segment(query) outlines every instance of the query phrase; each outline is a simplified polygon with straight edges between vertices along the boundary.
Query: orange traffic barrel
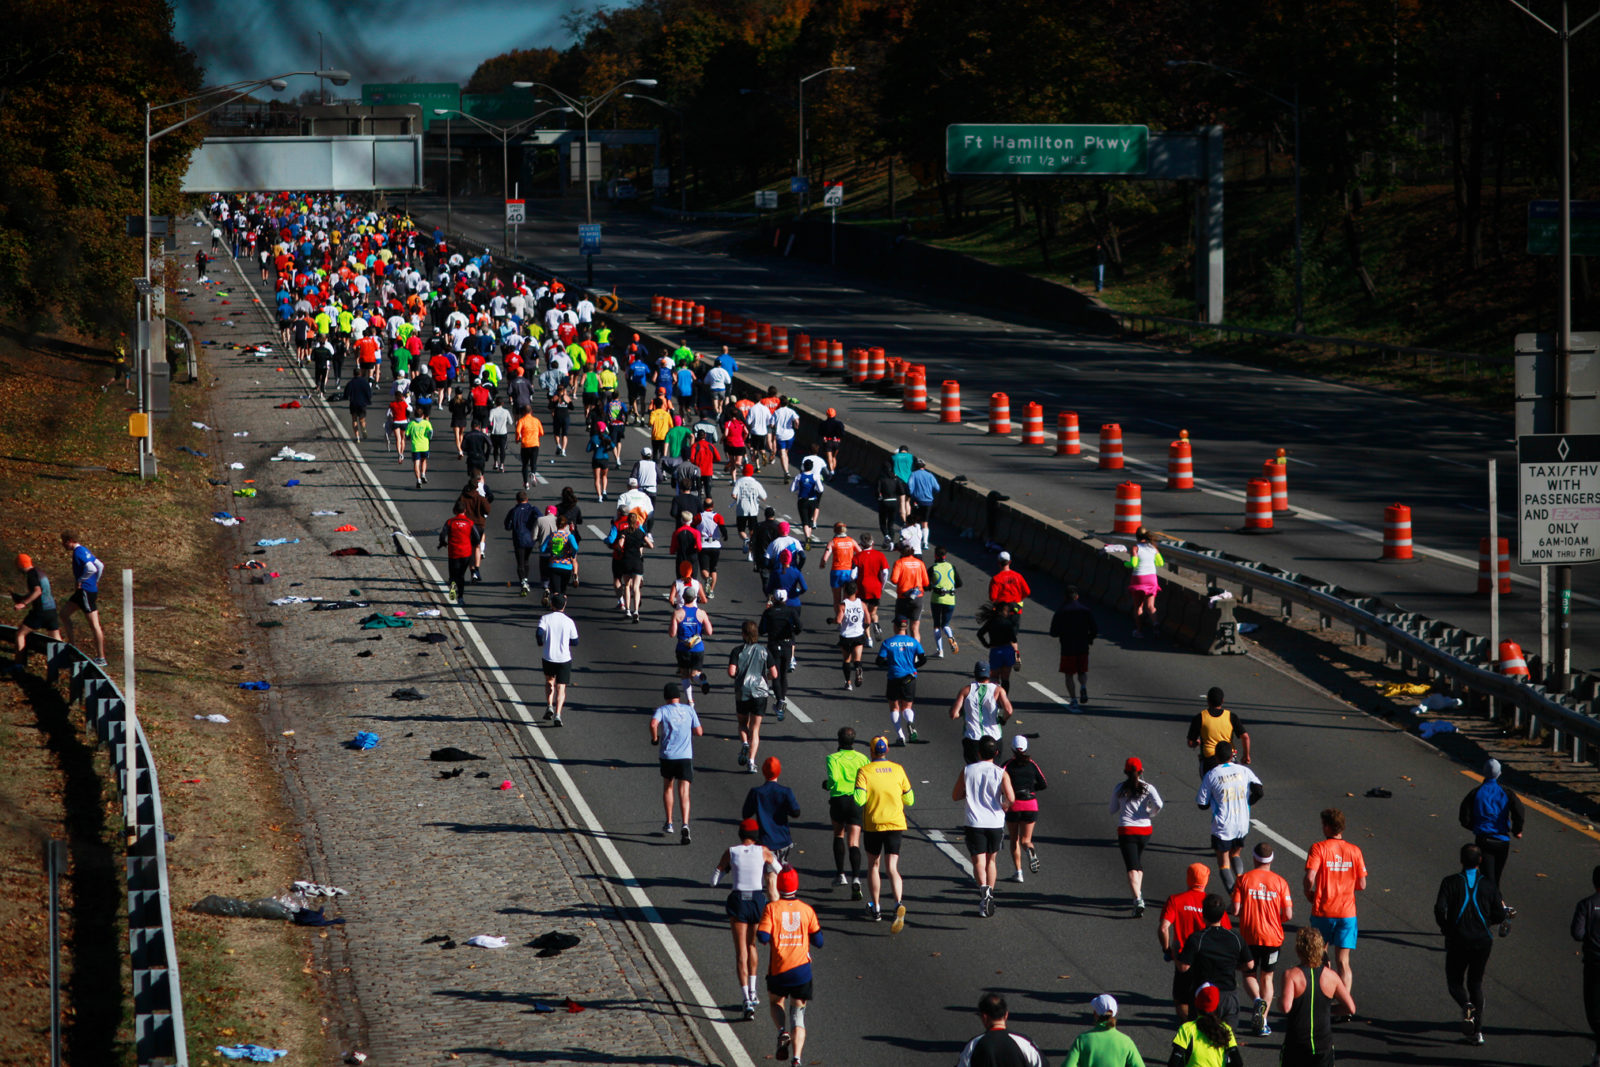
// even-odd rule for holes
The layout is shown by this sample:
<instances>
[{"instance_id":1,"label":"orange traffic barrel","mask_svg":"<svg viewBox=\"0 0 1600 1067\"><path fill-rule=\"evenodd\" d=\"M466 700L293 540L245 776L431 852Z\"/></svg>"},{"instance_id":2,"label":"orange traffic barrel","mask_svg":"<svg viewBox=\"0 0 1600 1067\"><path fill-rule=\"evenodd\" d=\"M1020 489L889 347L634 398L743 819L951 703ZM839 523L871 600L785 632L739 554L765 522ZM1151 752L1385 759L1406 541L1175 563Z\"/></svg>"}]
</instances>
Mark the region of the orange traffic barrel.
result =
<instances>
[{"instance_id":1,"label":"orange traffic barrel","mask_svg":"<svg viewBox=\"0 0 1600 1067\"><path fill-rule=\"evenodd\" d=\"M676 302L674 324L680 326L687 326L692 320L692 302L687 300L680 300Z\"/></svg>"},{"instance_id":2,"label":"orange traffic barrel","mask_svg":"<svg viewBox=\"0 0 1600 1067\"><path fill-rule=\"evenodd\" d=\"M1045 435L1043 421L1043 410L1041 404L1030 402L1025 405L1022 438L1021 443L1026 446L1041 446L1045 444Z\"/></svg>"},{"instance_id":3,"label":"orange traffic barrel","mask_svg":"<svg viewBox=\"0 0 1600 1067\"><path fill-rule=\"evenodd\" d=\"M1114 523L1113 533L1124 535L1134 535L1142 525L1142 490L1140 485L1131 481L1118 484L1116 488Z\"/></svg>"},{"instance_id":4,"label":"orange traffic barrel","mask_svg":"<svg viewBox=\"0 0 1600 1067\"><path fill-rule=\"evenodd\" d=\"M1079 418L1076 412L1058 412L1057 427L1057 440L1056 455L1079 456L1081 449L1079 430Z\"/></svg>"},{"instance_id":5,"label":"orange traffic barrel","mask_svg":"<svg viewBox=\"0 0 1600 1067\"><path fill-rule=\"evenodd\" d=\"M737 343L737 332L739 328L739 319L730 313L720 315L718 335L720 341L725 344L732 344Z\"/></svg>"},{"instance_id":6,"label":"orange traffic barrel","mask_svg":"<svg viewBox=\"0 0 1600 1067\"><path fill-rule=\"evenodd\" d=\"M1273 488L1273 511L1283 516L1289 512L1287 482L1287 463L1285 451L1279 448L1277 458L1264 462L1263 476L1269 479Z\"/></svg>"},{"instance_id":7,"label":"orange traffic barrel","mask_svg":"<svg viewBox=\"0 0 1600 1067\"><path fill-rule=\"evenodd\" d=\"M1196 487L1194 482L1191 445L1186 430L1180 430L1180 438L1169 443L1167 486L1168 491L1194 491Z\"/></svg>"},{"instance_id":8,"label":"orange traffic barrel","mask_svg":"<svg viewBox=\"0 0 1600 1067\"><path fill-rule=\"evenodd\" d=\"M829 342L827 368L828 372L842 375L845 370L845 351L841 341L834 339Z\"/></svg>"},{"instance_id":9,"label":"orange traffic barrel","mask_svg":"<svg viewBox=\"0 0 1600 1067\"><path fill-rule=\"evenodd\" d=\"M1491 593L1491 570L1498 574L1499 593L1503 596L1512 594L1511 565L1508 538L1496 538L1497 545L1493 555L1494 561L1491 568L1491 542L1489 537L1482 537L1479 543L1479 558L1477 594L1485 597Z\"/></svg>"},{"instance_id":10,"label":"orange traffic barrel","mask_svg":"<svg viewBox=\"0 0 1600 1067\"><path fill-rule=\"evenodd\" d=\"M666 298L664 312L665 310L664 320L668 325L672 325L676 324L678 313L677 309L679 302L674 298Z\"/></svg>"},{"instance_id":11,"label":"orange traffic barrel","mask_svg":"<svg viewBox=\"0 0 1600 1067\"><path fill-rule=\"evenodd\" d=\"M1383 543L1381 560L1387 562L1408 562L1414 560L1411 515L1409 507L1401 504L1393 504L1385 507Z\"/></svg>"},{"instance_id":12,"label":"orange traffic barrel","mask_svg":"<svg viewBox=\"0 0 1600 1067\"><path fill-rule=\"evenodd\" d=\"M1496 668L1500 673L1510 676L1525 678L1529 677L1529 671L1521 647L1515 642L1507 640L1502 640L1499 645Z\"/></svg>"},{"instance_id":13,"label":"orange traffic barrel","mask_svg":"<svg viewBox=\"0 0 1600 1067\"><path fill-rule=\"evenodd\" d=\"M758 326L754 319L747 318L744 322L743 343L745 347L753 349L757 346L758 336Z\"/></svg>"},{"instance_id":14,"label":"orange traffic barrel","mask_svg":"<svg viewBox=\"0 0 1600 1067\"><path fill-rule=\"evenodd\" d=\"M1008 394L1001 392L991 393L989 409L988 433L992 435L1005 435L1011 433L1010 408Z\"/></svg>"},{"instance_id":15,"label":"orange traffic barrel","mask_svg":"<svg viewBox=\"0 0 1600 1067\"><path fill-rule=\"evenodd\" d=\"M704 328L706 324L706 307L702 304L694 304L694 320L693 325L697 328Z\"/></svg>"},{"instance_id":16,"label":"orange traffic barrel","mask_svg":"<svg viewBox=\"0 0 1600 1067\"><path fill-rule=\"evenodd\" d=\"M711 309L707 311L707 324L708 332L713 336L719 339L723 337L724 331L721 311L717 309Z\"/></svg>"},{"instance_id":17,"label":"orange traffic barrel","mask_svg":"<svg viewBox=\"0 0 1600 1067\"><path fill-rule=\"evenodd\" d=\"M1099 469L1122 469L1124 465L1122 430L1120 424L1102 424L1100 429L1098 465Z\"/></svg>"},{"instance_id":18,"label":"orange traffic barrel","mask_svg":"<svg viewBox=\"0 0 1600 1067\"><path fill-rule=\"evenodd\" d=\"M926 377L925 366L915 365L907 369L905 392L903 398L903 410L918 412L927 411Z\"/></svg>"},{"instance_id":19,"label":"orange traffic barrel","mask_svg":"<svg viewBox=\"0 0 1600 1067\"><path fill-rule=\"evenodd\" d=\"M1271 503L1271 482L1263 477L1249 480L1247 488L1244 533L1259 533L1272 532L1274 524Z\"/></svg>"},{"instance_id":20,"label":"orange traffic barrel","mask_svg":"<svg viewBox=\"0 0 1600 1067\"><path fill-rule=\"evenodd\" d=\"M772 352L772 338L771 325L766 322L759 322L757 326L758 335L757 340L757 348L759 352L768 353Z\"/></svg>"},{"instance_id":21,"label":"orange traffic barrel","mask_svg":"<svg viewBox=\"0 0 1600 1067\"><path fill-rule=\"evenodd\" d=\"M961 403L959 382L955 380L944 380L941 385L941 397L940 422L959 424L961 420Z\"/></svg>"},{"instance_id":22,"label":"orange traffic barrel","mask_svg":"<svg viewBox=\"0 0 1600 1067\"><path fill-rule=\"evenodd\" d=\"M664 299L661 295L657 294L652 296L651 313L652 317L658 320L663 318Z\"/></svg>"},{"instance_id":23,"label":"orange traffic barrel","mask_svg":"<svg viewBox=\"0 0 1600 1067\"><path fill-rule=\"evenodd\" d=\"M808 334L799 333L796 338L793 355L796 362L804 364L811 362L811 340Z\"/></svg>"},{"instance_id":24,"label":"orange traffic barrel","mask_svg":"<svg viewBox=\"0 0 1600 1067\"><path fill-rule=\"evenodd\" d=\"M781 358L788 358L790 351L787 328L782 326L773 326L772 331L772 341L775 355Z\"/></svg>"},{"instance_id":25,"label":"orange traffic barrel","mask_svg":"<svg viewBox=\"0 0 1600 1067\"><path fill-rule=\"evenodd\" d=\"M872 382L882 382L886 376L886 354L884 349L880 347L870 347L869 351L869 365L867 381Z\"/></svg>"},{"instance_id":26,"label":"orange traffic barrel","mask_svg":"<svg viewBox=\"0 0 1600 1067\"><path fill-rule=\"evenodd\" d=\"M850 379L854 384L864 384L867 378L870 358L866 349L862 348L855 348L850 350L849 357Z\"/></svg>"},{"instance_id":27,"label":"orange traffic barrel","mask_svg":"<svg viewBox=\"0 0 1600 1067\"><path fill-rule=\"evenodd\" d=\"M907 361L897 357L888 357L886 361L890 372L890 378L894 386L904 386L906 369L908 365Z\"/></svg>"}]
</instances>

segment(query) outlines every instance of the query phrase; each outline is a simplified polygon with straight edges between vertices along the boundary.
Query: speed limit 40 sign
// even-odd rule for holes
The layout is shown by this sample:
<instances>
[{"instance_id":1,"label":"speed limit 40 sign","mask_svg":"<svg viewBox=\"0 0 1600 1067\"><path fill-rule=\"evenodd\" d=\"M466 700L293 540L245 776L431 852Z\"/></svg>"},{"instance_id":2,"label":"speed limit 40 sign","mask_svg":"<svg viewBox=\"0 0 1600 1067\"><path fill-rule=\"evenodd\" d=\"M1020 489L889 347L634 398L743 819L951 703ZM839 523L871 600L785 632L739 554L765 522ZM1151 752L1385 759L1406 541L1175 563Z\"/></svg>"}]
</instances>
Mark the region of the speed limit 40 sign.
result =
<instances>
[{"instance_id":1,"label":"speed limit 40 sign","mask_svg":"<svg viewBox=\"0 0 1600 1067\"><path fill-rule=\"evenodd\" d=\"M506 215L506 225L521 225L525 223L525 200L519 199L509 199L505 201Z\"/></svg>"},{"instance_id":2,"label":"speed limit 40 sign","mask_svg":"<svg viewBox=\"0 0 1600 1067\"><path fill-rule=\"evenodd\" d=\"M835 183L827 186L823 199L823 206L830 207L842 206L843 200L843 188L842 183Z\"/></svg>"}]
</instances>

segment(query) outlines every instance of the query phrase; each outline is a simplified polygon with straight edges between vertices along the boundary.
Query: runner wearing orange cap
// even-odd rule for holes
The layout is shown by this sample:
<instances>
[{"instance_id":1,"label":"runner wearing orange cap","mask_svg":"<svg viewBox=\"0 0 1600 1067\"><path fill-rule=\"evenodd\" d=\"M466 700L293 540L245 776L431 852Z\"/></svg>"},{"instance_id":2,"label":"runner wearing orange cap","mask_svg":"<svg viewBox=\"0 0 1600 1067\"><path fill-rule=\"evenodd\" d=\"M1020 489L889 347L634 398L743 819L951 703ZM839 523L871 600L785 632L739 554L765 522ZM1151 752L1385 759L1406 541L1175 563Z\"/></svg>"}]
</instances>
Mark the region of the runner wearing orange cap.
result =
<instances>
[{"instance_id":1,"label":"runner wearing orange cap","mask_svg":"<svg viewBox=\"0 0 1600 1067\"><path fill-rule=\"evenodd\" d=\"M843 422L837 417L836 409L831 407L826 410L826 417L818 427L819 451L826 462L831 476L837 470L837 456L845 430Z\"/></svg>"},{"instance_id":2,"label":"runner wearing orange cap","mask_svg":"<svg viewBox=\"0 0 1600 1067\"><path fill-rule=\"evenodd\" d=\"M1174 1005L1180 1020L1188 1019L1192 994L1186 973L1177 966L1176 961L1189 937L1205 926L1203 907L1211 871L1206 864L1198 862L1189 865L1186 871L1187 890L1168 897L1157 932L1165 961L1174 963L1172 994ZM1230 920L1224 913L1219 924L1224 928L1231 928Z\"/></svg>"},{"instance_id":3,"label":"runner wearing orange cap","mask_svg":"<svg viewBox=\"0 0 1600 1067\"><path fill-rule=\"evenodd\" d=\"M26 613L16 630L16 655L10 669L14 673L22 672L27 655L27 641L30 634L36 631L43 632L56 641L62 640L57 605L52 593L50 582L28 554L19 554L16 558L17 569L24 575L27 588L26 594L12 594L14 610Z\"/></svg>"}]
</instances>

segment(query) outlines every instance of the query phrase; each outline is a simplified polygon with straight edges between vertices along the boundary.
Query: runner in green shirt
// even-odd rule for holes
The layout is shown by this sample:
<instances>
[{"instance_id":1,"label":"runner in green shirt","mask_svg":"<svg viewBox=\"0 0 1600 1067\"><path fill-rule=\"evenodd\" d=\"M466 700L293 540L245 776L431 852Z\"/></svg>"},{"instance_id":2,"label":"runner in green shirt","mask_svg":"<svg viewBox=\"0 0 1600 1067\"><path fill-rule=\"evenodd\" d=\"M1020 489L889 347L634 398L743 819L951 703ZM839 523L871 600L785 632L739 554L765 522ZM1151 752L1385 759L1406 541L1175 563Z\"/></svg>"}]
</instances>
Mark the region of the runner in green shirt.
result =
<instances>
[{"instance_id":1,"label":"runner in green shirt","mask_svg":"<svg viewBox=\"0 0 1600 1067\"><path fill-rule=\"evenodd\" d=\"M833 832L833 850L837 873L836 885L852 885L852 900L860 900L862 896L860 884L862 818L860 806L853 797L857 773L870 762L867 755L854 749L856 737L854 729L847 726L838 730L838 749L826 757L827 776L822 783L829 795L829 811ZM847 881L845 870L847 853L852 875Z\"/></svg>"},{"instance_id":2,"label":"runner in green shirt","mask_svg":"<svg viewBox=\"0 0 1600 1067\"><path fill-rule=\"evenodd\" d=\"M672 357L675 367L691 366L697 358L685 339L673 353Z\"/></svg>"},{"instance_id":3,"label":"runner in green shirt","mask_svg":"<svg viewBox=\"0 0 1600 1067\"><path fill-rule=\"evenodd\" d=\"M693 436L693 429L687 425L678 425L669 430L666 435L664 445L665 455L686 459L687 447Z\"/></svg>"},{"instance_id":4,"label":"runner in green shirt","mask_svg":"<svg viewBox=\"0 0 1600 1067\"><path fill-rule=\"evenodd\" d=\"M413 463L417 489L427 482L427 464L433 433L429 410L424 407L413 414L406 426L405 432Z\"/></svg>"},{"instance_id":5,"label":"runner in green shirt","mask_svg":"<svg viewBox=\"0 0 1600 1067\"><path fill-rule=\"evenodd\" d=\"M1071 1047L1063 1063L1063 1067L1146 1067L1133 1040L1117 1028L1117 1002L1110 994L1100 994L1090 1004L1097 1023L1094 1028L1079 1035Z\"/></svg>"}]
</instances>

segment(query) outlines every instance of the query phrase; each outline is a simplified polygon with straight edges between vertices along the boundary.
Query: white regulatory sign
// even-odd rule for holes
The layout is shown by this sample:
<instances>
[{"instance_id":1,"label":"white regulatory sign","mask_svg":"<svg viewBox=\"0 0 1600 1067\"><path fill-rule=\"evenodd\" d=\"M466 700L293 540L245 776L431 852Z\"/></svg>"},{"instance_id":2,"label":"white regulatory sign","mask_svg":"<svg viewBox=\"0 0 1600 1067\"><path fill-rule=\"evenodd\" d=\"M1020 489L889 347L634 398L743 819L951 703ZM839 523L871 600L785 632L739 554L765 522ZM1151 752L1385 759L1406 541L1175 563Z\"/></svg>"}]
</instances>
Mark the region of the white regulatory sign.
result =
<instances>
[{"instance_id":1,"label":"white regulatory sign","mask_svg":"<svg viewBox=\"0 0 1600 1067\"><path fill-rule=\"evenodd\" d=\"M824 194L823 202L823 206L828 207L835 207L842 206L844 192L842 184L834 184L827 187Z\"/></svg>"},{"instance_id":2,"label":"white regulatory sign","mask_svg":"<svg viewBox=\"0 0 1600 1067\"><path fill-rule=\"evenodd\" d=\"M520 225L525 224L525 201L521 199L507 199L505 203L507 225Z\"/></svg>"},{"instance_id":3,"label":"white regulatory sign","mask_svg":"<svg viewBox=\"0 0 1600 1067\"><path fill-rule=\"evenodd\" d=\"M1559 565L1600 561L1600 434L1536 434L1517 437L1518 472L1519 560L1523 565Z\"/></svg>"}]
</instances>

